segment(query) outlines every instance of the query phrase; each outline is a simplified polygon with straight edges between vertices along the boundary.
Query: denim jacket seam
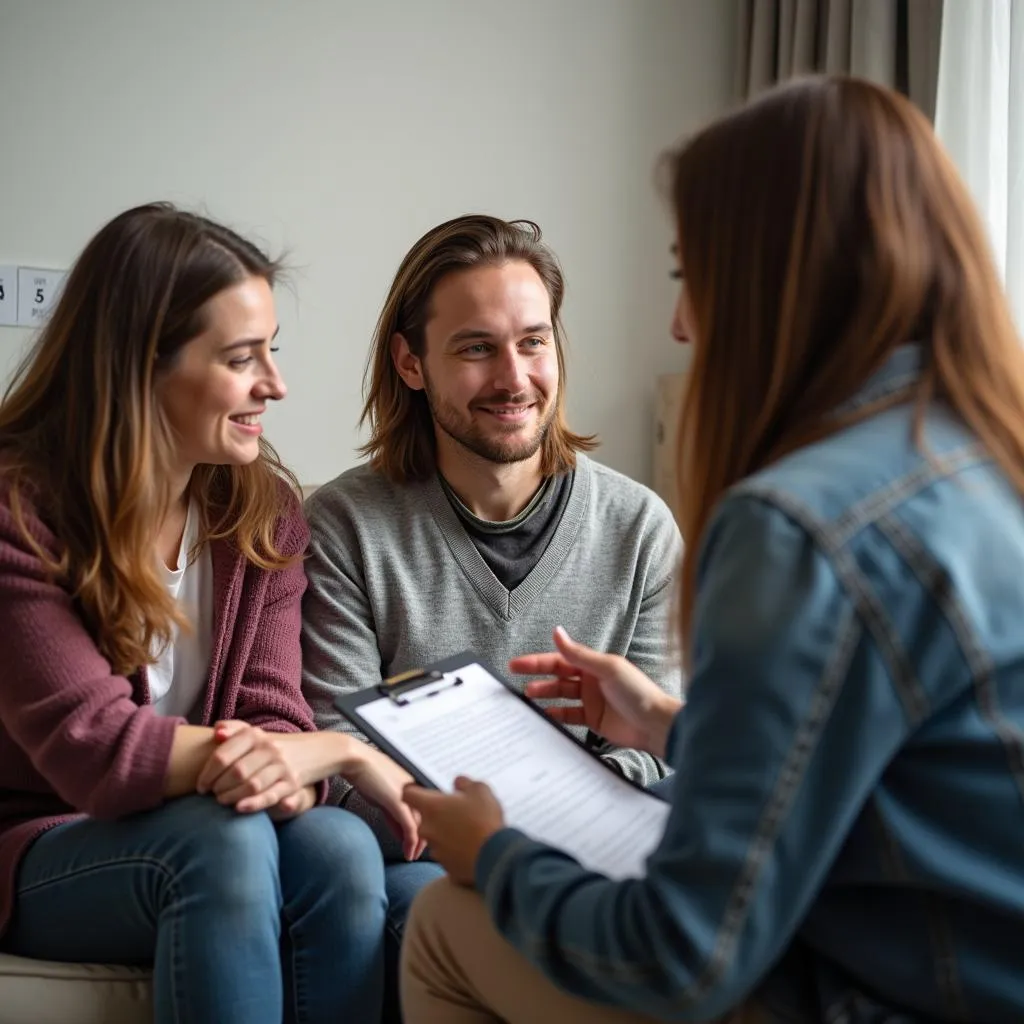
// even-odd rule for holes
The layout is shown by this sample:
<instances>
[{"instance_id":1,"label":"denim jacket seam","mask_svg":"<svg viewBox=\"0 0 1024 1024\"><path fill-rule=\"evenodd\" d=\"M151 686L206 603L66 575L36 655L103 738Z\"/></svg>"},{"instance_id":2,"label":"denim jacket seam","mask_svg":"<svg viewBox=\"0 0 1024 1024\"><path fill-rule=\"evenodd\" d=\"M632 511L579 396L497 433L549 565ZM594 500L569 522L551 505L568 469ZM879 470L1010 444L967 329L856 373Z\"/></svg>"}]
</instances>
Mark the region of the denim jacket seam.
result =
<instances>
[{"instance_id":1,"label":"denim jacket seam","mask_svg":"<svg viewBox=\"0 0 1024 1024\"><path fill-rule=\"evenodd\" d=\"M1024 799L1024 735L1002 714L994 684L994 667L974 633L967 615L955 594L936 585L941 570L910 530L895 515L890 515L878 524L899 554L903 557L936 602L954 631L967 664L978 705L984 718L988 721L1003 745L1009 766L1018 790Z\"/></svg>"},{"instance_id":2,"label":"denim jacket seam","mask_svg":"<svg viewBox=\"0 0 1024 1024\"><path fill-rule=\"evenodd\" d=\"M946 478L989 458L984 449L978 444L973 443L959 446L941 455L932 455L921 465L851 505L828 528L838 546L843 546L862 528L875 522L914 494L940 479Z\"/></svg>"},{"instance_id":3,"label":"denim jacket seam","mask_svg":"<svg viewBox=\"0 0 1024 1024\"><path fill-rule=\"evenodd\" d=\"M906 525L895 514L891 513L879 521L878 526L936 603L952 628L965 658L979 707L1004 745L1010 769L1019 791L1024 795L1024 747L1022 739L1000 713L993 683L993 665L974 632L966 613L954 592L939 585L943 575L940 567ZM948 921L933 901L927 909L929 926L937 958L937 979L941 992L955 1008L961 1020L967 1021L971 1019L960 979Z\"/></svg>"},{"instance_id":4,"label":"denim jacket seam","mask_svg":"<svg viewBox=\"0 0 1024 1024\"><path fill-rule=\"evenodd\" d=\"M848 549L846 537L831 524L824 522L802 503L786 492L762 485L749 493L755 493L790 517L806 531L826 556L837 579L850 597L856 610L874 639L889 668L893 684L911 726L918 724L929 713L929 701L887 613Z\"/></svg>"},{"instance_id":5,"label":"denim jacket seam","mask_svg":"<svg viewBox=\"0 0 1024 1024\"><path fill-rule=\"evenodd\" d=\"M695 978L687 1002L692 1003L706 994L720 979L728 965L751 905L757 879L783 826L794 795L799 788L808 764L847 675L848 669L863 632L852 604L847 604L837 630L831 652L814 693L810 709L797 730L770 797L749 844L738 878L727 900L713 949L702 974Z\"/></svg>"}]
</instances>

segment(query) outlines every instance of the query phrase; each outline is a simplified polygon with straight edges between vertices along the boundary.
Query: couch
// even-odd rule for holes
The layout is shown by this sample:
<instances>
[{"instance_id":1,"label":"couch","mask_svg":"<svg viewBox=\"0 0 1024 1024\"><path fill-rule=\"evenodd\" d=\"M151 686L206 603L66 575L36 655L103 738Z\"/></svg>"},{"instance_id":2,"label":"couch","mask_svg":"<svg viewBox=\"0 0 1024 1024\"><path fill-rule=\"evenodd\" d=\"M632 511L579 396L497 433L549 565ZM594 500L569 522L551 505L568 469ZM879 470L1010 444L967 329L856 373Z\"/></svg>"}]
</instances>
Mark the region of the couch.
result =
<instances>
[{"instance_id":1,"label":"couch","mask_svg":"<svg viewBox=\"0 0 1024 1024\"><path fill-rule=\"evenodd\" d=\"M140 968L85 964L67 964L32 960L0 953L0 1024L152 1024L153 1014L151 972Z\"/></svg>"}]
</instances>

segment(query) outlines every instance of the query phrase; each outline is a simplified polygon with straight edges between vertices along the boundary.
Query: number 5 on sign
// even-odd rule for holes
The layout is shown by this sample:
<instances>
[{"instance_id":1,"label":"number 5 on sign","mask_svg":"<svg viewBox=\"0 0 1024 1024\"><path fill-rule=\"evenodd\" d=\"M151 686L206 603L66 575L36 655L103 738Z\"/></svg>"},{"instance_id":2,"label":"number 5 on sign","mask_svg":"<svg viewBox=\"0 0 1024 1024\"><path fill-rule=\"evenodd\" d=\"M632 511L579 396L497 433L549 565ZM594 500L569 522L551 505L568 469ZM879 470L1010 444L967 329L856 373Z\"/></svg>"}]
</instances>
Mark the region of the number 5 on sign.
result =
<instances>
[{"instance_id":1,"label":"number 5 on sign","mask_svg":"<svg viewBox=\"0 0 1024 1024\"><path fill-rule=\"evenodd\" d=\"M0 326L13 326L17 324L17 268L13 266L0 266Z\"/></svg>"},{"instance_id":2,"label":"number 5 on sign","mask_svg":"<svg viewBox=\"0 0 1024 1024\"><path fill-rule=\"evenodd\" d=\"M18 272L18 324L25 326L38 326L43 322L53 305L66 274L62 271L19 267Z\"/></svg>"}]
</instances>

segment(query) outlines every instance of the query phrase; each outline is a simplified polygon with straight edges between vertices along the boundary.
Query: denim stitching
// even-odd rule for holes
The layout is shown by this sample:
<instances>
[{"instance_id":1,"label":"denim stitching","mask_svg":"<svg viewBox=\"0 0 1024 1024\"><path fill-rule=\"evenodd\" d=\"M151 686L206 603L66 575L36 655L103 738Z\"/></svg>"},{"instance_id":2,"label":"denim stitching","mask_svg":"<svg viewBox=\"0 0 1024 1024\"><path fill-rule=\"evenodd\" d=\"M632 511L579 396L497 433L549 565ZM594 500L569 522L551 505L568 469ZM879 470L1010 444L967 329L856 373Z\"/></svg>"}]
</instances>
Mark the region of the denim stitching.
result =
<instances>
[{"instance_id":1,"label":"denim stitching","mask_svg":"<svg viewBox=\"0 0 1024 1024\"><path fill-rule=\"evenodd\" d=\"M955 474L982 462L987 461L991 458L980 445L970 444L952 450L940 456L933 456L911 472L881 488L850 507L831 524L830 531L836 544L842 546L861 528L885 515L895 506L935 481Z\"/></svg>"},{"instance_id":2,"label":"denim stitching","mask_svg":"<svg viewBox=\"0 0 1024 1024\"><path fill-rule=\"evenodd\" d=\"M298 1022L305 1019L300 1007L304 1004L300 996L300 990L298 966L298 949L293 928L293 923L289 919L283 900L280 915L282 924L287 930L287 939L284 943L286 949L290 945L291 952L290 963L290 968L292 979L292 989L294 1020Z\"/></svg>"},{"instance_id":3,"label":"denim stitching","mask_svg":"<svg viewBox=\"0 0 1024 1024\"><path fill-rule=\"evenodd\" d=\"M830 558L833 570L854 601L857 612L865 622L888 665L893 684L911 726L920 722L928 712L929 706L927 695L917 679L911 662L882 604L871 588L867 578L838 537L803 505L786 493L763 487L756 489L759 495L775 505L801 525Z\"/></svg>"},{"instance_id":4,"label":"denim stitching","mask_svg":"<svg viewBox=\"0 0 1024 1024\"><path fill-rule=\"evenodd\" d=\"M94 862L86 866L65 871L34 883L18 887L16 893L18 898L40 893L52 886L114 867L135 866L143 865L158 869L165 876L171 899L171 909L167 911L170 921L171 969L171 982L169 996L174 1022L182 1022L185 1018L181 1015L179 991L185 989L180 980L181 962L180 919L176 907L180 905L181 895L178 889L174 871L159 858L135 855Z\"/></svg>"},{"instance_id":5,"label":"denim stitching","mask_svg":"<svg viewBox=\"0 0 1024 1024\"><path fill-rule=\"evenodd\" d=\"M181 1010L181 1000L179 996L179 991L184 991L185 987L181 979L183 959L180 920L180 916L177 909L180 905L181 899L174 879L169 884L171 894L174 898L171 904L173 909L170 913L171 961L171 971L172 979L168 996L171 1003L172 1014L175 1024L184 1024L185 1018Z\"/></svg>"},{"instance_id":6,"label":"denim stitching","mask_svg":"<svg viewBox=\"0 0 1024 1024\"><path fill-rule=\"evenodd\" d=\"M944 571L907 527L895 515L891 514L879 521L879 527L939 607L954 631L968 665L979 703L1003 742L1018 789L1024 793L1020 743L1015 744L1011 725L1000 717L993 685L993 664L974 633L965 613L951 590L941 585L945 577ZM937 982L944 997L955 1006L961 1020L971 1020L959 976L949 923L934 896L926 901L926 911L935 950Z\"/></svg>"},{"instance_id":7,"label":"denim stitching","mask_svg":"<svg viewBox=\"0 0 1024 1024\"><path fill-rule=\"evenodd\" d=\"M998 698L994 685L994 666L976 637L963 608L952 592L931 586L930 591L954 630L966 660L983 715L990 723L1003 744L1011 772L1019 791L1024 799L1024 732L1001 714ZM889 516L884 527L895 547L899 548L925 587L941 572L919 542L897 518Z\"/></svg>"},{"instance_id":8,"label":"denim stitching","mask_svg":"<svg viewBox=\"0 0 1024 1024\"><path fill-rule=\"evenodd\" d=\"M771 796L749 846L746 858L724 914L715 948L703 973L693 984L694 999L706 994L726 970L751 904L757 879L781 830L795 794L843 684L862 631L852 606L847 605L838 628L835 642L806 716L797 731Z\"/></svg>"},{"instance_id":9,"label":"denim stitching","mask_svg":"<svg viewBox=\"0 0 1024 1024\"><path fill-rule=\"evenodd\" d=\"M99 870L130 865L144 865L155 866L165 873L173 880L174 872L166 863L155 857L133 855L126 857L119 857L96 862L55 875L46 878L34 883L25 885L18 885L16 892L19 897L45 889L55 884L62 883L76 877L87 875Z\"/></svg>"}]
</instances>

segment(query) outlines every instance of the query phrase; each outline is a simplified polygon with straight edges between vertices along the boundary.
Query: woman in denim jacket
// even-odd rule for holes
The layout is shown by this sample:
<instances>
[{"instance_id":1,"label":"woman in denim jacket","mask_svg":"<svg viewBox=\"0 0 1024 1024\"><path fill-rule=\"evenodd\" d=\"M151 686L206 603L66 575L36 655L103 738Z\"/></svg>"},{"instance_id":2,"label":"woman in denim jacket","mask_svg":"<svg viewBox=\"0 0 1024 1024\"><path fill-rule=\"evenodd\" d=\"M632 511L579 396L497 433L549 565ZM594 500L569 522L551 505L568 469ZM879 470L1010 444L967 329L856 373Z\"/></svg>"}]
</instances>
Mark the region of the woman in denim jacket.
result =
<instances>
[{"instance_id":1,"label":"woman in denim jacket","mask_svg":"<svg viewBox=\"0 0 1024 1024\"><path fill-rule=\"evenodd\" d=\"M531 683L532 696L576 701L551 713L564 722L584 723L611 741L665 755L676 770L667 829L642 878L613 882L503 824L501 809L485 787L465 780L454 795L408 790L434 854L451 876L420 895L406 939L404 994L407 1021L705 1021L719 1018L802 1022L1021 1021L1024 1015L1024 355L979 218L925 118L901 97L863 81L823 77L782 87L701 132L667 161L683 286L673 334L695 350L680 435L682 530L688 542L678 607L690 682L684 711L620 658L593 652L556 633L557 653L521 657L511 669L552 678Z\"/></svg>"}]
</instances>

